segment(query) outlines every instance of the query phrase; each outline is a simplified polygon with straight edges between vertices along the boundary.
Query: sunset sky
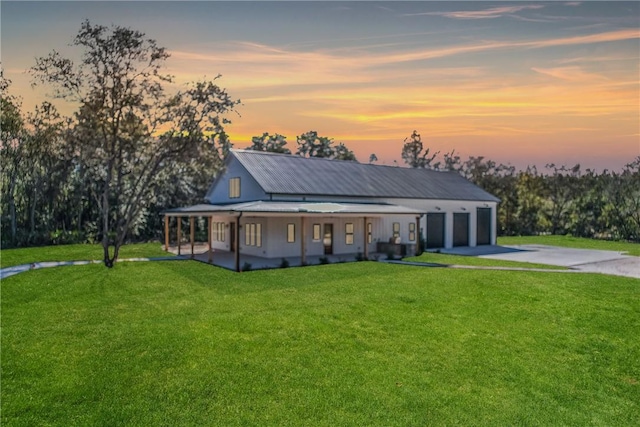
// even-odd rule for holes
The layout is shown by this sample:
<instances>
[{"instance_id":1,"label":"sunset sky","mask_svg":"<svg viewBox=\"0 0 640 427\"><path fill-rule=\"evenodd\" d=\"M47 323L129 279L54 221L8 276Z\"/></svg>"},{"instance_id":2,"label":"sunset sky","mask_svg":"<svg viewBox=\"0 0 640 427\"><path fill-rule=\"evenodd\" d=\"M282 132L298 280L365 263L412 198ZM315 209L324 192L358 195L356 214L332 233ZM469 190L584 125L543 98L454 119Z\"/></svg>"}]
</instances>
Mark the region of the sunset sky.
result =
<instances>
[{"instance_id":1,"label":"sunset sky","mask_svg":"<svg viewBox=\"0 0 640 427\"><path fill-rule=\"evenodd\" d=\"M146 33L171 51L167 69L180 83L223 75L218 82L243 103L227 129L236 147L246 147L253 136L266 132L284 134L295 151L295 136L312 129L348 145L364 163L372 152L385 164L400 163L403 141L415 128L427 147L444 152L454 149L464 157L480 155L515 166L580 163L586 168L617 170L640 154L640 2L220 2L0 2L1 19L1 58L6 77L13 81L11 92L22 97L25 112L44 99L45 92L33 90L25 70L34 64L34 59L55 49L69 55L73 50L67 46L85 18L95 24L128 26Z\"/></svg>"}]
</instances>

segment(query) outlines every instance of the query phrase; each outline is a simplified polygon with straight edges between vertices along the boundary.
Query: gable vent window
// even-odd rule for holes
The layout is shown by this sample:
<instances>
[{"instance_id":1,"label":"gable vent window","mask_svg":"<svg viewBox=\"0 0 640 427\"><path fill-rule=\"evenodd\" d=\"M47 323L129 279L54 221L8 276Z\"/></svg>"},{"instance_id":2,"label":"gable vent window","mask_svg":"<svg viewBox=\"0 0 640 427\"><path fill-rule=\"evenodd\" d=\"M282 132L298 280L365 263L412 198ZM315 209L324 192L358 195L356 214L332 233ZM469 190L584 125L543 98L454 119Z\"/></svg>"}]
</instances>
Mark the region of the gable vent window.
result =
<instances>
[{"instance_id":1,"label":"gable vent window","mask_svg":"<svg viewBox=\"0 0 640 427\"><path fill-rule=\"evenodd\" d=\"M239 198L241 193L240 192L240 180L239 176L234 178L229 179L229 198Z\"/></svg>"}]
</instances>

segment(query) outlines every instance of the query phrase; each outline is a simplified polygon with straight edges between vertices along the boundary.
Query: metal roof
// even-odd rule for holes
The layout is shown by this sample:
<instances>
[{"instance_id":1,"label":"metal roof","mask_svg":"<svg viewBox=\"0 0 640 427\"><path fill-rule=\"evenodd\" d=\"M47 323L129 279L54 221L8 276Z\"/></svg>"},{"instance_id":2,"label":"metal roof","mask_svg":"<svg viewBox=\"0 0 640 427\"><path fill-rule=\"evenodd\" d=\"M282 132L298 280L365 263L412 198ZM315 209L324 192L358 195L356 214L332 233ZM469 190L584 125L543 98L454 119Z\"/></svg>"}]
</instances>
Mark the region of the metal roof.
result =
<instances>
[{"instance_id":1,"label":"metal roof","mask_svg":"<svg viewBox=\"0 0 640 427\"><path fill-rule=\"evenodd\" d=\"M289 155L246 150L232 150L232 154L253 177L266 193L276 194L398 198L478 201L498 202L500 200L455 172L444 172L418 168L410 168L365 164L352 161L341 161L322 158L307 158L295 155Z\"/></svg>"},{"instance_id":2,"label":"metal roof","mask_svg":"<svg viewBox=\"0 0 640 427\"><path fill-rule=\"evenodd\" d=\"M334 203L288 202L255 201L235 204L223 205L202 204L168 210L163 213L170 216L200 216L218 213L222 214L249 213L256 213L283 214L294 213L300 215L308 214L313 215L350 215L378 215L395 214L420 215L421 211L406 207L389 204L355 203Z\"/></svg>"}]
</instances>

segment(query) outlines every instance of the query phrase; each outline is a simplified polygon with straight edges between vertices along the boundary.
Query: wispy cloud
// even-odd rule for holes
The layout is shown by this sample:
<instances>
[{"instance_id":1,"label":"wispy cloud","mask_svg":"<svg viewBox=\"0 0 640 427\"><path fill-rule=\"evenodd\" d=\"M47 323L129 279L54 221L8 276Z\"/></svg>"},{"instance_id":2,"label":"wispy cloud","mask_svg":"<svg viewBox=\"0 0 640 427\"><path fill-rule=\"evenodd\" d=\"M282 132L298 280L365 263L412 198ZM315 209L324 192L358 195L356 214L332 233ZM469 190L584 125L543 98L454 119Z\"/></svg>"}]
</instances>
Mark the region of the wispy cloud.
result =
<instances>
[{"instance_id":1,"label":"wispy cloud","mask_svg":"<svg viewBox=\"0 0 640 427\"><path fill-rule=\"evenodd\" d=\"M556 78L573 82L595 82L608 80L607 78L599 74L586 72L579 67L575 66L571 66L567 67L543 68L532 67L532 70L538 73Z\"/></svg>"},{"instance_id":2,"label":"wispy cloud","mask_svg":"<svg viewBox=\"0 0 640 427\"><path fill-rule=\"evenodd\" d=\"M469 11L432 12L415 13L401 15L404 16L441 16L453 19L492 19L516 13L523 10L544 8L544 5L538 5L534 4L534 5L501 6L483 10Z\"/></svg>"}]
</instances>

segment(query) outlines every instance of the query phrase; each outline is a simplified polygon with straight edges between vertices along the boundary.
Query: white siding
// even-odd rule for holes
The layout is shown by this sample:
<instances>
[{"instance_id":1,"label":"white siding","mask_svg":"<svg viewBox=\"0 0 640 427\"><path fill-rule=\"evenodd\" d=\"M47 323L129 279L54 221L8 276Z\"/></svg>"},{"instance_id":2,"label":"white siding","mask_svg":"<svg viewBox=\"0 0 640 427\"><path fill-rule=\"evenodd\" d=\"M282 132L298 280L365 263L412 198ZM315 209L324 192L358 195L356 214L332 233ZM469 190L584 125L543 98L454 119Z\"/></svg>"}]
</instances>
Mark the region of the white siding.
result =
<instances>
[{"instance_id":1,"label":"white siding","mask_svg":"<svg viewBox=\"0 0 640 427\"><path fill-rule=\"evenodd\" d=\"M424 213L445 213L445 248L451 248L453 244L453 213L469 213L469 246L476 246L477 236L477 208L482 207L490 207L492 210L492 236L491 238L492 244L496 244L496 232L497 228L496 219L497 202L468 201L442 200L411 199L384 199L383 202L414 208L420 210ZM424 231L428 233L426 229L426 214L421 218L420 225Z\"/></svg>"}]
</instances>

